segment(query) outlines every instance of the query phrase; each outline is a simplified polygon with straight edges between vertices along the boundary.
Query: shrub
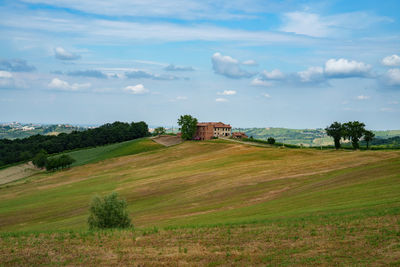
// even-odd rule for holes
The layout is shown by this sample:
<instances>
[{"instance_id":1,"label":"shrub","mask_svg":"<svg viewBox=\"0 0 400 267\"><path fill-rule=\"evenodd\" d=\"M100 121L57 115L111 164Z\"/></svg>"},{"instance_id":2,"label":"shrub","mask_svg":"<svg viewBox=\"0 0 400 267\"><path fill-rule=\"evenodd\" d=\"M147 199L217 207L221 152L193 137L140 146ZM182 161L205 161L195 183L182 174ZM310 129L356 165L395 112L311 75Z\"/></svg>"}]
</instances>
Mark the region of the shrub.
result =
<instances>
[{"instance_id":1,"label":"shrub","mask_svg":"<svg viewBox=\"0 0 400 267\"><path fill-rule=\"evenodd\" d=\"M57 170L61 168L62 169L70 167L71 164L75 162L75 159L74 159L68 155L61 155L60 157L56 157L50 158L47 159L45 164L46 170L50 171Z\"/></svg>"},{"instance_id":2,"label":"shrub","mask_svg":"<svg viewBox=\"0 0 400 267\"><path fill-rule=\"evenodd\" d=\"M47 155L46 151L42 150L33 158L32 162L36 167L40 168L44 168L46 166L47 160Z\"/></svg>"},{"instance_id":3,"label":"shrub","mask_svg":"<svg viewBox=\"0 0 400 267\"><path fill-rule=\"evenodd\" d=\"M275 144L276 141L275 140L273 137L269 137L267 140L268 144L272 144L271 145Z\"/></svg>"},{"instance_id":4,"label":"shrub","mask_svg":"<svg viewBox=\"0 0 400 267\"><path fill-rule=\"evenodd\" d=\"M127 205L125 200L119 199L118 195L115 191L109 195L107 195L103 198L96 196L92 199L90 206L90 215L88 218L89 229L93 229L118 228L126 228L131 226L131 221L126 210Z\"/></svg>"}]
</instances>

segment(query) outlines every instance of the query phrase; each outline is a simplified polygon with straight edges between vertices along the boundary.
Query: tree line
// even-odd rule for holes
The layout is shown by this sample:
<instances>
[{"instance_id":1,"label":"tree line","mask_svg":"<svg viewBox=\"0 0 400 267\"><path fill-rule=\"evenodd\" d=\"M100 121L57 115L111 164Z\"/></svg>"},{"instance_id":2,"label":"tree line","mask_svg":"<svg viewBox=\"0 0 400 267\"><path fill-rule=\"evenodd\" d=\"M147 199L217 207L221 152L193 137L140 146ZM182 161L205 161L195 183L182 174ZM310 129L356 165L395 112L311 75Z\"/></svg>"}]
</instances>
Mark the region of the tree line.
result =
<instances>
[{"instance_id":1,"label":"tree line","mask_svg":"<svg viewBox=\"0 0 400 267\"><path fill-rule=\"evenodd\" d=\"M369 148L369 144L375 136L373 132L365 129L365 124L357 121L349 121L351 122L343 123L335 122L326 128L327 135L332 137L334 140L335 149L339 149L341 146L341 141L342 139L351 141L352 145L354 149L359 149L359 143L362 137L364 141L365 141L367 145L367 149Z\"/></svg>"},{"instance_id":2,"label":"tree line","mask_svg":"<svg viewBox=\"0 0 400 267\"><path fill-rule=\"evenodd\" d=\"M138 122L126 123L117 121L113 123L108 123L96 128L83 131L75 131L68 134L64 133L54 136L35 135L27 138L11 140L7 139L0 139L0 167L5 165L30 160L42 150L49 154L59 153L67 150L71 150L79 148L93 147L141 138L149 135L148 126L144 121Z\"/></svg>"}]
</instances>

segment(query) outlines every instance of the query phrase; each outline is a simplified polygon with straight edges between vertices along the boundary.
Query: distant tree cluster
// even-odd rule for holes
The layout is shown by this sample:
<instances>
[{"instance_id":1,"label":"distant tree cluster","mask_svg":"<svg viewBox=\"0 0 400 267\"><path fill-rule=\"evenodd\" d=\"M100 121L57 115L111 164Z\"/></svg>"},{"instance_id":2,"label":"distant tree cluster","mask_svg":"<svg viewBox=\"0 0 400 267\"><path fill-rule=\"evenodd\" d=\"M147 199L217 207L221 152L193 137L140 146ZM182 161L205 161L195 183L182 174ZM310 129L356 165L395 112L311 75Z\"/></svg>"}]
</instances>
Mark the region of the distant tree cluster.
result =
<instances>
[{"instance_id":1,"label":"distant tree cluster","mask_svg":"<svg viewBox=\"0 0 400 267\"><path fill-rule=\"evenodd\" d=\"M164 127L158 127L154 129L153 135L161 135L166 134L166 131Z\"/></svg>"},{"instance_id":2,"label":"distant tree cluster","mask_svg":"<svg viewBox=\"0 0 400 267\"><path fill-rule=\"evenodd\" d=\"M75 159L74 159L68 155L62 155L58 157L48 157L48 155L45 150L41 150L32 160L32 162L36 167L41 168L46 168L46 170L51 171L68 168L75 162Z\"/></svg>"},{"instance_id":3,"label":"distant tree cluster","mask_svg":"<svg viewBox=\"0 0 400 267\"><path fill-rule=\"evenodd\" d=\"M68 168L72 165L71 164L75 162L75 159L74 159L68 155L60 155L62 156L49 158L46 161L46 165L45 163L46 170L51 171Z\"/></svg>"},{"instance_id":4,"label":"distant tree cluster","mask_svg":"<svg viewBox=\"0 0 400 267\"><path fill-rule=\"evenodd\" d=\"M325 129L328 135L334 139L335 148L338 149L341 147L341 142L340 144L341 139L350 140L354 149L358 149L361 138L363 138L367 145L367 149L369 148L369 144L373 139L375 137L374 133L370 131L365 129L365 124L357 121L349 121L351 122L343 123L335 122L333 123Z\"/></svg>"},{"instance_id":5,"label":"distant tree cluster","mask_svg":"<svg viewBox=\"0 0 400 267\"><path fill-rule=\"evenodd\" d=\"M98 146L125 141L147 136L149 135L148 126L145 122L129 123L115 122L111 124L106 124L96 128L83 131L75 131L68 134L64 133L54 136L35 135L27 138L11 140L5 139L0 139L0 166L33 159L40 151L49 154L59 153L64 151L73 149Z\"/></svg>"}]
</instances>

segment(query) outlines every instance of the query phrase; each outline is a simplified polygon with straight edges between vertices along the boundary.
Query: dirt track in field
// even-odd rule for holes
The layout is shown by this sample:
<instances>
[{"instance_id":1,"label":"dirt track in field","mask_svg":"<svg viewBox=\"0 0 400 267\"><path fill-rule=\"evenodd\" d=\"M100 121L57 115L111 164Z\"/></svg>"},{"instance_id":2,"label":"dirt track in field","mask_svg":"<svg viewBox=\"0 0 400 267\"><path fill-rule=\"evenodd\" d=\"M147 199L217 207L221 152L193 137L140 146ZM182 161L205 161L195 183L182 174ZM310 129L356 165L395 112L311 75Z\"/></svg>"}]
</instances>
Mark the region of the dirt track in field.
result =
<instances>
[{"instance_id":1,"label":"dirt track in field","mask_svg":"<svg viewBox=\"0 0 400 267\"><path fill-rule=\"evenodd\" d=\"M177 145L178 144L182 143L182 139L180 137L174 136L164 135L160 135L162 136L159 136L152 138L152 140L160 144L168 147L169 146Z\"/></svg>"},{"instance_id":2,"label":"dirt track in field","mask_svg":"<svg viewBox=\"0 0 400 267\"><path fill-rule=\"evenodd\" d=\"M0 171L0 185L8 183L17 180L30 176L40 171L40 170L33 166L32 162L28 162L30 163L19 164L21 165L14 166L1 170Z\"/></svg>"}]
</instances>

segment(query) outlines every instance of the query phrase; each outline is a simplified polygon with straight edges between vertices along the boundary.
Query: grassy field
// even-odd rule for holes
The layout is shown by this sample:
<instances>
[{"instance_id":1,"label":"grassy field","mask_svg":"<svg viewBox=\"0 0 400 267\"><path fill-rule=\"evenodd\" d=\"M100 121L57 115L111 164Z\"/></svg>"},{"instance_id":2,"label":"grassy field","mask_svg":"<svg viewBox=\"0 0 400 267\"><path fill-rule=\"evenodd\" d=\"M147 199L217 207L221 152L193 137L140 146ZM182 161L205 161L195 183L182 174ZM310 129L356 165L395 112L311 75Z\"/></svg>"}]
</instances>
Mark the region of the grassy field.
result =
<instances>
[{"instance_id":1,"label":"grassy field","mask_svg":"<svg viewBox=\"0 0 400 267\"><path fill-rule=\"evenodd\" d=\"M71 165L73 166L78 166L101 161L106 159L129 155L131 155L163 148L163 146L156 143L147 138L139 139L97 147L93 148L85 149L78 150L66 153L61 153L69 155L77 161Z\"/></svg>"},{"instance_id":2,"label":"grassy field","mask_svg":"<svg viewBox=\"0 0 400 267\"><path fill-rule=\"evenodd\" d=\"M378 265L399 264L400 250L400 151L343 151L257 147L220 140L199 142L186 142L177 146L109 159L96 163L78 166L62 172L37 174L26 180L0 187L0 262L17 265L48 264L83 265L88 264L186 264L193 263L213 266L221 264L273 264ZM89 232L86 223L90 198L96 194L103 195L115 190L126 199L135 229L122 231Z\"/></svg>"}]
</instances>

